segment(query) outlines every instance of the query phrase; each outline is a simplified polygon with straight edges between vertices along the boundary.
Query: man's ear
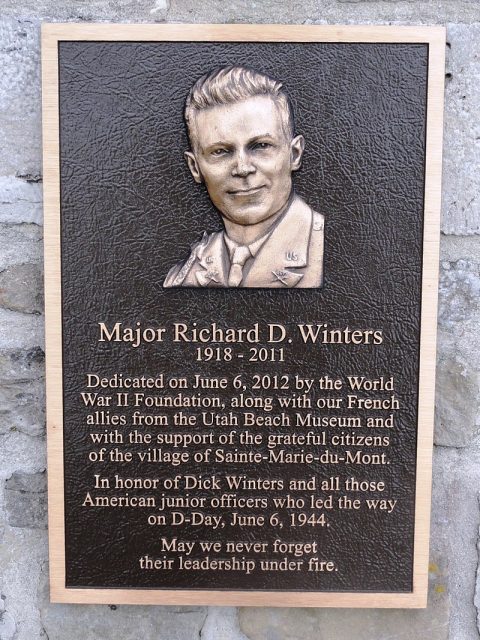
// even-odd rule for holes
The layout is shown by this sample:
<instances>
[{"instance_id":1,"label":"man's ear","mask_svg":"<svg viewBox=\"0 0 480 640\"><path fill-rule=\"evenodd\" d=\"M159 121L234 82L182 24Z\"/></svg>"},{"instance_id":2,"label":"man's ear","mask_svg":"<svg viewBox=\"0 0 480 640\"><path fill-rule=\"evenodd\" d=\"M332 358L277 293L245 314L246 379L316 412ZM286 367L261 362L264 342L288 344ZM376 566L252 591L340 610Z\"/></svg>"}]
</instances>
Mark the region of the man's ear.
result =
<instances>
[{"instance_id":1,"label":"man's ear","mask_svg":"<svg viewBox=\"0 0 480 640\"><path fill-rule=\"evenodd\" d=\"M298 170L301 166L303 153L305 145L305 141L303 135L297 135L291 142L291 155L292 171Z\"/></svg>"},{"instance_id":2,"label":"man's ear","mask_svg":"<svg viewBox=\"0 0 480 640\"><path fill-rule=\"evenodd\" d=\"M194 153L190 151L186 151L184 154L186 160L190 171L196 183L203 183L203 178L201 173Z\"/></svg>"}]
</instances>

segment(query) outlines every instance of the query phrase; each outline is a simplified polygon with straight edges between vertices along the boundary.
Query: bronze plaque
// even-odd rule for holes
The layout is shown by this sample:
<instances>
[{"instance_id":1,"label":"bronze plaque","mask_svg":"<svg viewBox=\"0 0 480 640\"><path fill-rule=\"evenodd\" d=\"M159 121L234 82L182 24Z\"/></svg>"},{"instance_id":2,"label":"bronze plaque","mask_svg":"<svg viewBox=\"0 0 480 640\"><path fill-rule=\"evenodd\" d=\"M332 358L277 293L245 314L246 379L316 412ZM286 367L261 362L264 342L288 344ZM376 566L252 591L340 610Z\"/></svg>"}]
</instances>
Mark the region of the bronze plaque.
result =
<instances>
[{"instance_id":1,"label":"bronze plaque","mask_svg":"<svg viewBox=\"0 0 480 640\"><path fill-rule=\"evenodd\" d=\"M48 25L43 29L49 474L52 596L54 601L317 606L424 606L426 597L434 370L444 29L438 28L140 25Z\"/></svg>"}]
</instances>

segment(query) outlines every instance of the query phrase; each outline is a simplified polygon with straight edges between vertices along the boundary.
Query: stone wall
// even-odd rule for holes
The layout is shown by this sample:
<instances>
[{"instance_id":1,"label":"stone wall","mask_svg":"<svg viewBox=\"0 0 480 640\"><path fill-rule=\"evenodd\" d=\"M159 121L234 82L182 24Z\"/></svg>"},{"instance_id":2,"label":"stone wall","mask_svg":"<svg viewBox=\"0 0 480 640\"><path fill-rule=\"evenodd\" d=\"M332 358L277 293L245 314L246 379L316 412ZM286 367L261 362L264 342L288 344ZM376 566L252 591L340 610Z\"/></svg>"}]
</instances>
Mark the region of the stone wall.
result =
<instances>
[{"instance_id":1,"label":"stone wall","mask_svg":"<svg viewBox=\"0 0 480 640\"><path fill-rule=\"evenodd\" d=\"M302 640L310 638L326 640L473 640L479 638L480 578L478 555L479 536L480 452L478 436L480 367L480 144L480 4L478 0L203 0L34 0L2 0L0 20L0 249L0 640L79 640L194 640ZM194 22L271 22L316 24L353 23L448 24L446 87L445 149L441 253L438 365L429 605L425 611L373 610L214 608L51 605L48 600L48 570L46 510L42 264L42 191L39 33L41 21Z\"/></svg>"}]
</instances>

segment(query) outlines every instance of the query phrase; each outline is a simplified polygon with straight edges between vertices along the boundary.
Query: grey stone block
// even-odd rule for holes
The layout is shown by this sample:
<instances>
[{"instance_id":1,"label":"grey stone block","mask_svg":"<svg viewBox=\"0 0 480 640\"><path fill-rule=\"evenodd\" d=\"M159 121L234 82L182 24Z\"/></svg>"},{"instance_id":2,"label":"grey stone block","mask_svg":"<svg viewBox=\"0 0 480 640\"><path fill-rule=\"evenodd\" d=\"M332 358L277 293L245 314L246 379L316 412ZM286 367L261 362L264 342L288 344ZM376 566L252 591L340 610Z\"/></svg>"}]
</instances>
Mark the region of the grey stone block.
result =
<instances>
[{"instance_id":1,"label":"grey stone block","mask_svg":"<svg viewBox=\"0 0 480 640\"><path fill-rule=\"evenodd\" d=\"M45 432L45 396L44 381L40 379L24 383L3 383L0 387L0 434L4 434L10 431L19 431L30 436L42 436Z\"/></svg>"},{"instance_id":2,"label":"grey stone block","mask_svg":"<svg viewBox=\"0 0 480 640\"><path fill-rule=\"evenodd\" d=\"M444 446L463 447L469 446L478 434L480 426L478 417L479 409L480 385L480 373L458 355L454 353L446 357L440 357L437 366L436 389L435 426L435 444Z\"/></svg>"},{"instance_id":3,"label":"grey stone block","mask_svg":"<svg viewBox=\"0 0 480 640\"><path fill-rule=\"evenodd\" d=\"M455 262L443 262L441 266L439 285L439 323L443 326L448 326L454 323L465 322L478 312L480 305L480 266L475 263L463 260L459 260Z\"/></svg>"},{"instance_id":4,"label":"grey stone block","mask_svg":"<svg viewBox=\"0 0 480 640\"><path fill-rule=\"evenodd\" d=\"M44 316L25 314L0 308L0 349L28 349L33 347L42 346L44 343Z\"/></svg>"},{"instance_id":5,"label":"grey stone block","mask_svg":"<svg viewBox=\"0 0 480 640\"><path fill-rule=\"evenodd\" d=\"M284 22L289 18L291 22L301 23L306 20L322 20L339 24L343 22L361 22L403 20L417 23L456 22L478 20L478 8L475 0L424 0L418 3L407 0L328 0L293 0L289 2L274 0L253 1L249 0L237 0L230 2L211 0L202 3L195 0L144 0L118 0L114 3L106 3L101 0L91 0L88 4L74 0L68 0L61 4L54 0L44 0L40 3L30 0L4 0L2 4L2 14L22 18L38 18L51 21L80 21L149 22L162 20L177 21L199 21L234 22L250 20L261 22Z\"/></svg>"},{"instance_id":6,"label":"grey stone block","mask_svg":"<svg viewBox=\"0 0 480 640\"><path fill-rule=\"evenodd\" d=\"M0 306L13 311L18 311L24 313L33 313L40 314L43 310L43 279L41 265L30 263L13 265L0 272Z\"/></svg>"},{"instance_id":7,"label":"grey stone block","mask_svg":"<svg viewBox=\"0 0 480 640\"><path fill-rule=\"evenodd\" d=\"M447 38L450 46L447 50L447 79L446 86L443 189L443 207L442 230L448 234L467 235L480 233L480 196L478 186L478 169L480 163L480 66L478 61L480 54L480 24L449 24Z\"/></svg>"},{"instance_id":8,"label":"grey stone block","mask_svg":"<svg viewBox=\"0 0 480 640\"><path fill-rule=\"evenodd\" d=\"M0 353L0 435L12 430L18 430L28 435L35 436L43 435L45 428L45 399L44 376L44 352L38 347L33 349L23 350L8 350Z\"/></svg>"},{"instance_id":9,"label":"grey stone block","mask_svg":"<svg viewBox=\"0 0 480 640\"><path fill-rule=\"evenodd\" d=\"M42 196L42 184L27 182L12 175L0 176L0 222L7 223L33 223L39 225L43 223ZM22 144L13 137L11 144L14 145Z\"/></svg>"},{"instance_id":10,"label":"grey stone block","mask_svg":"<svg viewBox=\"0 0 480 640\"><path fill-rule=\"evenodd\" d=\"M11 478L6 481L5 486L5 506L8 524L13 527L28 528L36 528L47 529L47 492L46 477L45 473L28 474L22 473L14 473Z\"/></svg>"},{"instance_id":11,"label":"grey stone block","mask_svg":"<svg viewBox=\"0 0 480 640\"><path fill-rule=\"evenodd\" d=\"M12 615L6 610L2 610L4 611L0 611L0 640L13 640L17 632L17 627L14 619Z\"/></svg>"},{"instance_id":12,"label":"grey stone block","mask_svg":"<svg viewBox=\"0 0 480 640\"><path fill-rule=\"evenodd\" d=\"M46 450L44 438L33 438L18 431L11 431L4 435L0 435L0 479L10 478L15 473L35 474L44 471L46 467ZM0 481L0 506L2 503L2 496L5 483ZM0 510L0 518L2 513Z\"/></svg>"},{"instance_id":13,"label":"grey stone block","mask_svg":"<svg viewBox=\"0 0 480 640\"><path fill-rule=\"evenodd\" d=\"M45 355L43 350L39 347L35 347L30 349L16 350L7 350L0 353L0 381L11 383L17 383L28 382L39 378L43 378L45 371Z\"/></svg>"},{"instance_id":14,"label":"grey stone block","mask_svg":"<svg viewBox=\"0 0 480 640\"><path fill-rule=\"evenodd\" d=\"M415 640L427 638L431 640L448 640L448 605L442 586L438 592L433 589L427 609L421 610L341 609L275 609L269 608L241 609L239 615L241 628L250 640L301 640L317 638L324 640L352 639L357 640Z\"/></svg>"},{"instance_id":15,"label":"grey stone block","mask_svg":"<svg viewBox=\"0 0 480 640\"><path fill-rule=\"evenodd\" d=\"M14 640L46 640L42 630L37 603L38 584L41 566L46 560L48 550L47 545L47 534L45 530L33 529L21 529L11 528L7 526L4 538L0 547L0 587L5 608L12 628L14 621L16 628Z\"/></svg>"},{"instance_id":16,"label":"grey stone block","mask_svg":"<svg viewBox=\"0 0 480 640\"><path fill-rule=\"evenodd\" d=\"M233 607L209 607L206 619L201 630L200 636L201 640L250 640L240 629L238 620L237 609Z\"/></svg>"},{"instance_id":17,"label":"grey stone block","mask_svg":"<svg viewBox=\"0 0 480 640\"><path fill-rule=\"evenodd\" d=\"M90 22L94 21L127 22L155 22L164 20L168 12L169 0L115 0L115 2L106 2L102 0L91 0L87 3L80 0L71 0L61 3L56 0L44 0L40 3L33 0L21 0L17 2L13 0L2 0L2 11L4 15L27 19L33 17L51 22L65 21Z\"/></svg>"},{"instance_id":18,"label":"grey stone block","mask_svg":"<svg viewBox=\"0 0 480 640\"><path fill-rule=\"evenodd\" d=\"M12 177L0 179L0 221L16 221L20 215L27 222L38 222L39 208L33 205L39 201L39 197L32 198L31 194L40 192L40 186L29 184L14 177L16 173L36 175L41 174L41 98L39 32L39 22L31 19L18 20L18 12L14 18L6 18L3 5L0 23L0 67L2 71L0 75L0 116L2 123L2 152L0 158L0 175ZM9 203L6 198L12 198L20 191L29 197L23 204L18 199Z\"/></svg>"},{"instance_id":19,"label":"grey stone block","mask_svg":"<svg viewBox=\"0 0 480 640\"><path fill-rule=\"evenodd\" d=\"M19 492L23 494L41 494L46 492L47 488L47 480L45 471L38 473L31 474L23 473L14 473L6 482L6 491Z\"/></svg>"},{"instance_id":20,"label":"grey stone block","mask_svg":"<svg viewBox=\"0 0 480 640\"><path fill-rule=\"evenodd\" d=\"M477 544L479 532L478 494L480 483L480 460L478 448L458 449L443 447L436 447L434 453L434 489L432 501L432 526L431 543L433 548L444 537L445 543L443 551L437 555L439 565L443 568L443 563L447 563L446 569L447 579L444 583L451 604L449 620L449 640L470 640L478 637L477 612L474 602L475 582L475 572L478 562ZM431 637L426 634L418 638Z\"/></svg>"},{"instance_id":21,"label":"grey stone block","mask_svg":"<svg viewBox=\"0 0 480 640\"><path fill-rule=\"evenodd\" d=\"M480 264L480 236L477 235L463 236L446 235L442 234L440 244L440 261L455 262L461 259Z\"/></svg>"},{"instance_id":22,"label":"grey stone block","mask_svg":"<svg viewBox=\"0 0 480 640\"><path fill-rule=\"evenodd\" d=\"M443 261L440 276L438 350L436 389L435 443L439 445L462 447L470 445L476 438L480 424L480 355L478 349L480 318L480 272L478 263L463 260L452 262Z\"/></svg>"},{"instance_id":23,"label":"grey stone block","mask_svg":"<svg viewBox=\"0 0 480 640\"><path fill-rule=\"evenodd\" d=\"M42 572L38 597L38 603L43 627L50 640L75 640L79 638L86 640L189 640L199 637L206 615L206 609L202 607L132 606L116 606L94 605L85 606L62 604L53 604L49 602L47 572ZM222 640L228 640L225 636Z\"/></svg>"},{"instance_id":24,"label":"grey stone block","mask_svg":"<svg viewBox=\"0 0 480 640\"><path fill-rule=\"evenodd\" d=\"M174 22L207 22L217 23L222 22L297 23L329 23L333 24L360 23L368 24L375 23L389 24L393 22L412 24L443 24L447 22L471 22L480 20L477 0L427 0L416 2L405 0L341 0L293 0L289 2L274 0L265 0L254 2L250 0L235 0L235 2L226 2L222 0L210 0L206 3L195 0L171 0L168 16L168 20Z\"/></svg>"},{"instance_id":25,"label":"grey stone block","mask_svg":"<svg viewBox=\"0 0 480 640\"><path fill-rule=\"evenodd\" d=\"M12 265L20 263L41 263L43 259L43 233L42 228L34 224L15 224L0 224L0 272Z\"/></svg>"}]
</instances>

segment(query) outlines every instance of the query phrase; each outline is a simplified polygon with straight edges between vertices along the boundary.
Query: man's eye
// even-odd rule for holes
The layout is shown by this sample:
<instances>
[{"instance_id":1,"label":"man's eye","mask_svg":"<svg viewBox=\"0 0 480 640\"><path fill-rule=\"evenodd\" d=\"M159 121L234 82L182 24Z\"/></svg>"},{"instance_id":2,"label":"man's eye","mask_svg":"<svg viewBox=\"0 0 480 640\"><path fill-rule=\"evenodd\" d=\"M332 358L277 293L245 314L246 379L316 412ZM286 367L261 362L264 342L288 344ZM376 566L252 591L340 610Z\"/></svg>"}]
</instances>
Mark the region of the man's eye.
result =
<instances>
[{"instance_id":1,"label":"man's eye","mask_svg":"<svg viewBox=\"0 0 480 640\"><path fill-rule=\"evenodd\" d=\"M218 157L223 155L227 153L227 150L222 148L217 148L219 149L216 149L211 152L211 155Z\"/></svg>"},{"instance_id":2,"label":"man's eye","mask_svg":"<svg viewBox=\"0 0 480 640\"><path fill-rule=\"evenodd\" d=\"M266 142L258 142L254 144L254 149L264 150L270 148L272 145L270 143Z\"/></svg>"}]
</instances>

